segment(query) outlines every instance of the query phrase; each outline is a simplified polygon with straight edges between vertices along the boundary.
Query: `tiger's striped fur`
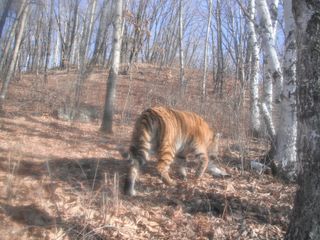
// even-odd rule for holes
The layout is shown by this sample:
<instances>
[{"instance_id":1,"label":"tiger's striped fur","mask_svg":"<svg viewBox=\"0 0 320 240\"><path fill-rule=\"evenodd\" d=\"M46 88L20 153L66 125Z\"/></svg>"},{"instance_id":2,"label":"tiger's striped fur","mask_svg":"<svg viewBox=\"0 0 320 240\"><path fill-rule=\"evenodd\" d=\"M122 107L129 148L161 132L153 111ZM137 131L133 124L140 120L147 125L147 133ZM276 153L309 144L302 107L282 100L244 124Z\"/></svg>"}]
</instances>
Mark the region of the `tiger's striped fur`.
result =
<instances>
[{"instance_id":1,"label":"tiger's striped fur","mask_svg":"<svg viewBox=\"0 0 320 240\"><path fill-rule=\"evenodd\" d=\"M172 186L174 182L169 175L169 169L172 162L176 159L184 160L187 154L194 153L200 160L199 168L197 170L196 175L199 179L206 170L208 163L208 146L214 142L214 136L213 132L205 121L195 113L175 110L175 109L163 107L154 107L144 111L137 120L134 128L129 153L131 162L125 185L125 193L129 195L135 195L135 183L138 177L139 169L149 158L150 154L155 154L158 160L157 165L157 169L164 183Z\"/></svg>"}]
</instances>

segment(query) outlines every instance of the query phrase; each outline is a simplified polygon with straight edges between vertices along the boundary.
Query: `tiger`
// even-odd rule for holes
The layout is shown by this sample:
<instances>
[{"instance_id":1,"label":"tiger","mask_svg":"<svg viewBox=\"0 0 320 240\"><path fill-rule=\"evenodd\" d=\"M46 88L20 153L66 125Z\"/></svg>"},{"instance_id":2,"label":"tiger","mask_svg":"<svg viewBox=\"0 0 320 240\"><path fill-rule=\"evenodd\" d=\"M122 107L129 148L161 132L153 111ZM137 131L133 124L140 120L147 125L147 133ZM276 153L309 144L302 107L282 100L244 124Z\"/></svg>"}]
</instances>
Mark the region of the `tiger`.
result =
<instances>
[{"instance_id":1,"label":"tiger","mask_svg":"<svg viewBox=\"0 0 320 240\"><path fill-rule=\"evenodd\" d=\"M208 148L214 144L215 135L213 130L203 118L192 112L183 111L161 106L150 108L143 111L136 121L133 131L130 145L128 155L130 162L128 171L124 186L124 191L126 195L132 196L136 195L135 187L135 183L138 178L140 167L144 165L149 159L151 155L155 155L158 159L156 167L159 174L163 182L168 185L176 185L176 183L169 175L170 166L176 158L180 162L184 162L187 155L193 153L201 161L195 175L197 179L201 178L205 171L208 165ZM184 167L180 167L180 172L185 178L185 172Z\"/></svg>"}]
</instances>

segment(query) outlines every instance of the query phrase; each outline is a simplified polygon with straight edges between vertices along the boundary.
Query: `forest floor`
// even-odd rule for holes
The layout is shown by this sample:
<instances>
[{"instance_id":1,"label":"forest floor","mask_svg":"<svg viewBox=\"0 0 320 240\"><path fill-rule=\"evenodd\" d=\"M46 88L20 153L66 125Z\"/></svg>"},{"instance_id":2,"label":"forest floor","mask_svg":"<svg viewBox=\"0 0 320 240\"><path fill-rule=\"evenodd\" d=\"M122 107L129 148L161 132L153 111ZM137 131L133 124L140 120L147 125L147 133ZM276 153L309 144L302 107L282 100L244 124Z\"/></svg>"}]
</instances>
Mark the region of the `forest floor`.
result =
<instances>
[{"instance_id":1,"label":"forest floor","mask_svg":"<svg viewBox=\"0 0 320 240\"><path fill-rule=\"evenodd\" d=\"M58 71L51 72L45 84L42 75L25 74L14 80L11 85L4 115L0 119L0 239L176 239L282 239L287 228L296 186L292 184L288 184L267 174L259 174L246 167L241 168L241 160L245 163L261 159L267 150L268 145L261 139L251 138L247 133L247 96L243 96L234 81L230 80L225 86L223 98L209 97L205 103L201 103L200 84L201 74L191 70L187 70L188 87L182 100L177 97L178 69L170 68L160 69L150 65L140 65L134 67L132 75L121 75L117 87L117 97L114 122L114 133L108 136L99 131L104 100L107 71L95 70L86 82L81 101L83 105L89 106L99 112L99 119L89 122L58 120L54 112L68 100L77 76L74 72ZM216 178L207 173L198 181L192 180L194 160L190 158L187 181L177 179L179 186L173 187L163 185L154 168L154 161L150 161L137 183L137 196L129 197L122 194L123 180L129 163L122 158L118 150L128 148L134 120L143 109L154 105L175 105L179 108L198 112L212 124L222 136L219 145L219 157L215 163L228 172L232 176L227 178ZM208 97L212 92L212 87L208 81Z\"/></svg>"}]
</instances>

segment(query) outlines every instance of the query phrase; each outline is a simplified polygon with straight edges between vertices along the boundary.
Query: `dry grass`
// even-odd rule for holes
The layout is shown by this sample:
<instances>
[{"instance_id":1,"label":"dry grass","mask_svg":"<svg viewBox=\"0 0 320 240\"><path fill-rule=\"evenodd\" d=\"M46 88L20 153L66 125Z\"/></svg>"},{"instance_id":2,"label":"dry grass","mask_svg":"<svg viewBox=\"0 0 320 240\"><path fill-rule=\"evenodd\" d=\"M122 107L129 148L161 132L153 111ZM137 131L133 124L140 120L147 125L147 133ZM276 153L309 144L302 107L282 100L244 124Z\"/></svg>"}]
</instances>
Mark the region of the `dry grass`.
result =
<instances>
[{"instance_id":1,"label":"dry grass","mask_svg":"<svg viewBox=\"0 0 320 240\"><path fill-rule=\"evenodd\" d=\"M63 72L51 72L48 85L41 84L41 76L23 75L20 81L12 83L6 108L6 115L0 118L0 233L1 239L282 239L288 223L295 186L285 184L269 175L259 175L248 170L242 171L240 167L241 159L246 162L260 158L266 150L267 143L250 138L247 133L247 96L240 97L233 89L234 83L231 79L225 89L227 98L217 100L209 95L206 104L201 105L199 88L201 75L195 71L188 70L187 75L189 83L186 95L181 100L177 96L177 82L178 70L173 68L161 69L148 65L141 65L134 68L131 80L129 76L121 75L118 83L117 104L113 136L108 136L99 132L100 121L90 123L70 122L59 120L52 116L52 112L62 104L72 90L75 74ZM128 147L134 119L144 108L159 105L174 105L180 108L198 112L210 121L222 134L219 152L219 165L224 167L233 177L226 179L216 179L207 173L200 181L196 182L191 179L194 162L190 160L189 181L178 180L178 187L169 187L162 184L153 167L152 161L137 185L138 197L127 197L122 194L122 183L126 170L127 162L121 158L118 149ZM94 106L102 113L105 88L106 72L96 71L91 76L86 85L82 100L83 104Z\"/></svg>"}]
</instances>

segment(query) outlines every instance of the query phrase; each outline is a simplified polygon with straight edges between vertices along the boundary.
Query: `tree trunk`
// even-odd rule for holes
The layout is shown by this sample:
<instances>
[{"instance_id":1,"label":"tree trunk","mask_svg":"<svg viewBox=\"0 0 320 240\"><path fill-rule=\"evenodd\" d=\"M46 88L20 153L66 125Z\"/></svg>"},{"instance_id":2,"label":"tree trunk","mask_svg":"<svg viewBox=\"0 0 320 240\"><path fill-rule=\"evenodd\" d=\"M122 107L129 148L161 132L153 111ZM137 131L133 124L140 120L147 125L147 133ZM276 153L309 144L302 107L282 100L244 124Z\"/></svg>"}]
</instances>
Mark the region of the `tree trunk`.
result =
<instances>
[{"instance_id":1,"label":"tree trunk","mask_svg":"<svg viewBox=\"0 0 320 240\"><path fill-rule=\"evenodd\" d=\"M37 72L38 68L39 48L40 50L41 44L40 34L41 30L43 21L42 17L44 16L39 16L39 18L37 18L37 23L36 30L34 36L34 44L32 54L32 58L31 71L33 72Z\"/></svg>"},{"instance_id":2,"label":"tree trunk","mask_svg":"<svg viewBox=\"0 0 320 240\"><path fill-rule=\"evenodd\" d=\"M297 26L296 30L297 54L297 75L298 109L298 143L299 149L298 153L299 167L299 174L298 181L299 187L296 195L293 212L285 239L288 240L302 239L307 240L313 240L320 239L320 168L320 85L320 53L319 49L320 43L320 5L318 0L293 0L293 12Z\"/></svg>"},{"instance_id":3,"label":"tree trunk","mask_svg":"<svg viewBox=\"0 0 320 240\"><path fill-rule=\"evenodd\" d=\"M44 77L46 83L47 81L47 72L49 61L51 50L51 43L52 27L54 8L54 0L51 0L50 5L50 10L48 32L47 39L45 63L44 70Z\"/></svg>"},{"instance_id":4,"label":"tree trunk","mask_svg":"<svg viewBox=\"0 0 320 240\"><path fill-rule=\"evenodd\" d=\"M264 52L266 64L266 68L265 70L269 76L270 76L277 87L275 93L272 92L272 90L267 90L270 91L266 94L273 95L275 96L272 98L279 99L280 97L281 89L283 81L282 72L280 64L275 46L274 33L271 17L268 6L266 0L256 0L256 5L258 13L260 17L260 25L262 32L261 31L262 41L262 47ZM267 105L269 112L271 109L271 104L268 100ZM269 83L272 84L272 82Z\"/></svg>"},{"instance_id":5,"label":"tree trunk","mask_svg":"<svg viewBox=\"0 0 320 240\"><path fill-rule=\"evenodd\" d=\"M91 71L92 71L93 65L88 64L87 56L87 52L89 47L90 39L92 31L94 16L96 5L96 0L91 0L89 10L87 15L86 13L85 25L89 25L87 29L84 25L83 29L83 33L81 37L81 41L79 38L79 50L75 49L76 45L74 45L75 53L79 54L79 66L80 70L78 75L77 78L75 88L75 95L73 103L73 108L75 115L78 114L79 107L80 105L80 101L82 93L82 89L85 81L88 77Z\"/></svg>"},{"instance_id":6,"label":"tree trunk","mask_svg":"<svg viewBox=\"0 0 320 240\"><path fill-rule=\"evenodd\" d=\"M273 1L268 1L269 5L269 10L272 22L273 34L272 32L273 38L274 40L277 32L278 20L278 14L279 0L271 0Z\"/></svg>"},{"instance_id":7,"label":"tree trunk","mask_svg":"<svg viewBox=\"0 0 320 240\"><path fill-rule=\"evenodd\" d=\"M88 28L85 34L86 34L85 37L85 58L87 58L88 51L90 43L90 40L92 35L94 20L96 8L97 0L91 0L90 5L90 12L89 19Z\"/></svg>"},{"instance_id":8,"label":"tree trunk","mask_svg":"<svg viewBox=\"0 0 320 240\"><path fill-rule=\"evenodd\" d=\"M283 71L284 75L284 83L283 87L282 100L280 104L280 114L281 114L277 136L277 143L275 160L279 161L283 173L291 180L295 179L296 171L296 149L297 127L296 104L296 52L295 29L295 24L292 12L292 0L286 0L284 3L284 13L286 42Z\"/></svg>"},{"instance_id":9,"label":"tree trunk","mask_svg":"<svg viewBox=\"0 0 320 240\"><path fill-rule=\"evenodd\" d=\"M53 59L53 66L56 67L59 65L59 52L60 52L59 50L61 46L60 47L61 43L61 40L58 32L55 34L57 34L55 43Z\"/></svg>"},{"instance_id":10,"label":"tree trunk","mask_svg":"<svg viewBox=\"0 0 320 240\"><path fill-rule=\"evenodd\" d=\"M182 1L184 0L179 0L179 47L180 71L180 90L183 94L184 93L185 83L185 76L184 61L183 42L183 5Z\"/></svg>"},{"instance_id":11,"label":"tree trunk","mask_svg":"<svg viewBox=\"0 0 320 240\"><path fill-rule=\"evenodd\" d=\"M2 76L6 76L8 71L7 68L7 61L9 61L11 56L10 55L11 46L12 46L15 40L15 34L17 30L19 21L17 20L16 20L10 30L9 37L1 56L0 67L1 75L1 79L6 78ZM24 8L20 7L19 11L17 14L17 19L21 19L20 18L24 10Z\"/></svg>"},{"instance_id":12,"label":"tree trunk","mask_svg":"<svg viewBox=\"0 0 320 240\"><path fill-rule=\"evenodd\" d=\"M0 40L1 38L3 29L8 13L9 10L12 2L14 1L10 0L7 0L5 4L5 6L0 19Z\"/></svg>"},{"instance_id":13,"label":"tree trunk","mask_svg":"<svg viewBox=\"0 0 320 240\"><path fill-rule=\"evenodd\" d=\"M249 77L250 79L250 95L251 103L250 116L251 122L252 132L254 136L259 136L261 129L261 124L259 106L259 77L258 73L259 63L259 49L258 44L255 27L255 0L249 0L248 7L248 12L250 19L248 19L248 26L249 32L248 47L251 54L251 69Z\"/></svg>"},{"instance_id":14,"label":"tree trunk","mask_svg":"<svg viewBox=\"0 0 320 240\"><path fill-rule=\"evenodd\" d=\"M216 62L216 58L217 60L216 55L217 55L216 52L215 40L214 31L212 27L211 29L211 39L212 45L211 47L212 51L211 55L212 53L212 76L213 84L217 83L216 82L216 69L217 71L216 66L217 68Z\"/></svg>"},{"instance_id":15,"label":"tree trunk","mask_svg":"<svg viewBox=\"0 0 320 240\"><path fill-rule=\"evenodd\" d=\"M136 62L139 53L142 47L142 41L145 30L144 22L147 8L148 4L149 1L144 0L140 0L139 3L138 10L137 10L135 22L133 23L134 27L134 34L133 38L132 47L129 58L128 67L127 71L130 72L131 65L135 60Z\"/></svg>"},{"instance_id":16,"label":"tree trunk","mask_svg":"<svg viewBox=\"0 0 320 240\"><path fill-rule=\"evenodd\" d=\"M78 25L79 15L78 11L79 11L80 0L75 0L74 4L73 9L69 9L69 11L72 11L70 19L65 23L65 29L66 33L64 38L62 35L62 29L61 18L58 23L60 29L61 42L62 46L61 61L60 67L63 68L67 67L68 71L69 69L69 64L71 60L71 55L73 47L75 41L76 31ZM59 13L60 17L61 13Z\"/></svg>"},{"instance_id":17,"label":"tree trunk","mask_svg":"<svg viewBox=\"0 0 320 240\"><path fill-rule=\"evenodd\" d=\"M120 60L121 40L121 35L122 31L121 27L122 15L122 0L117 0L115 7L115 17L113 27L114 27L113 32L114 30L113 37L113 47L112 62L107 82L107 89L106 93L105 100L104 112L102 121L101 130L108 133L112 133L113 118L114 112L114 105L116 94L116 86L118 75L119 64Z\"/></svg>"},{"instance_id":18,"label":"tree trunk","mask_svg":"<svg viewBox=\"0 0 320 240\"><path fill-rule=\"evenodd\" d=\"M215 80L216 80L215 90L221 97L222 95L223 84L224 64L223 47L222 38L222 34L223 36L222 29L221 10L221 4L220 0L217 0L216 12L217 32L217 69L216 76Z\"/></svg>"},{"instance_id":19,"label":"tree trunk","mask_svg":"<svg viewBox=\"0 0 320 240\"><path fill-rule=\"evenodd\" d=\"M211 19L212 11L212 0L209 0L208 5L209 3L208 10L208 19L206 33L205 45L204 54L204 68L203 72L202 89L202 96L205 100L206 93L207 69L208 62L207 64L208 58L208 45L210 30Z\"/></svg>"},{"instance_id":20,"label":"tree trunk","mask_svg":"<svg viewBox=\"0 0 320 240\"><path fill-rule=\"evenodd\" d=\"M94 49L92 59L90 63L91 65L95 65L101 63L101 61L100 61L103 55L104 51L106 47L106 37L107 29L108 25L107 20L108 0L104 0L103 3L100 17L98 30L95 43L94 45Z\"/></svg>"},{"instance_id":21,"label":"tree trunk","mask_svg":"<svg viewBox=\"0 0 320 240\"><path fill-rule=\"evenodd\" d=\"M23 12L20 19L19 18L20 26L19 31L18 31L16 39L12 57L9 66L7 74L2 84L2 87L0 93L0 111L3 111L3 107L6 96L8 90L9 84L14 74L14 72L19 52L20 46L21 46L22 38L24 31L24 30L26 23L29 7L29 3L27 3L27 0L23 0L21 4L21 8L24 8Z\"/></svg>"}]
</instances>

